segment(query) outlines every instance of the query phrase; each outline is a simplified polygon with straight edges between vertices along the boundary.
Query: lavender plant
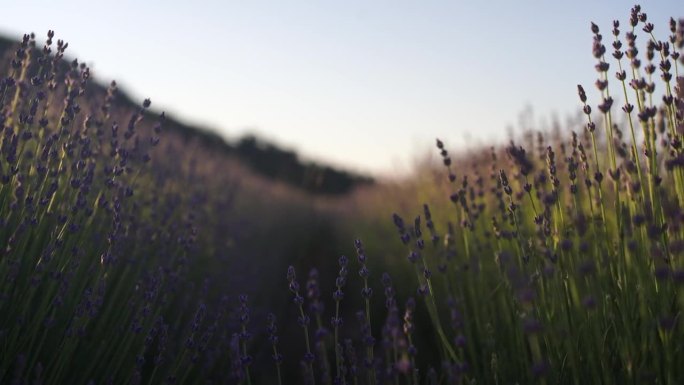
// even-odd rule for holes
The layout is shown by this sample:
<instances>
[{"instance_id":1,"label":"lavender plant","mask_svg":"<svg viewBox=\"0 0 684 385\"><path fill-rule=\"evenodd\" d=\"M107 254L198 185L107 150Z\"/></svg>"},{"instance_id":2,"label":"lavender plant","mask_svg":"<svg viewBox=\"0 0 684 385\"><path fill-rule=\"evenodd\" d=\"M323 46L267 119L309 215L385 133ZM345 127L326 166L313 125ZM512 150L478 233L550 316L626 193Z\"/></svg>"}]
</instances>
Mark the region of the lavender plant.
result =
<instances>
[{"instance_id":1,"label":"lavender plant","mask_svg":"<svg viewBox=\"0 0 684 385\"><path fill-rule=\"evenodd\" d=\"M0 181L0 243L3 249L0 258L0 382L57 384L64 383L206 383L209 379L228 378L223 362L228 358L226 336L236 325L227 322L221 299L214 298L208 274L204 282L194 279L198 262L214 254L211 243L228 227L224 219L212 219L215 230L201 224L210 211L204 205L211 172L190 169L195 155L190 147L177 156L178 138L171 136L162 141L165 114L153 117L149 98L136 109L124 108L113 81L106 93L90 84L90 70L85 64L64 59L68 43L54 39L54 31L49 31L43 47L38 49L34 34L24 36L2 69L0 89ZM216 208L229 206L229 194L212 197L211 204ZM202 244L198 243L198 235L204 229Z\"/></svg>"},{"instance_id":2,"label":"lavender plant","mask_svg":"<svg viewBox=\"0 0 684 385\"><path fill-rule=\"evenodd\" d=\"M638 5L631 9L627 30L621 32L619 20L612 23L612 52L608 55L599 26L590 24L593 37L593 54L596 59L598 106L593 106L584 86L577 86L586 124L569 123L568 132L549 137L540 131L537 144L521 145L513 141L503 149L493 149L491 158L474 152L460 158L448 153L442 140L436 144L446 170L438 174L445 182L429 188L430 175L404 191L393 203L405 212L417 198L431 201L410 227L386 202L389 191L378 191L379 201L367 193L362 211L376 205L392 215L400 243L409 246L410 267L400 268L396 262L386 262L395 275L406 269L416 270L414 285L427 316L423 325L415 326L419 307L406 313L412 341L441 352L441 366L415 355L415 365L426 368L407 383L429 383L435 381L430 368L442 370L441 383L481 382L602 383L681 382L684 374L675 363L683 359L675 341L681 340L682 288L682 232L681 147L684 87L681 74L684 21L670 20L668 40L657 40L656 29ZM386 241L377 245L367 243L367 248L377 255L388 249ZM428 326L430 341L416 341L417 333ZM423 240L423 225L429 229L433 247ZM625 103L616 109L614 86ZM395 259L402 252L394 248L385 253ZM436 230L441 222L447 230L442 237ZM439 205L440 195L453 205Z\"/></svg>"}]
</instances>

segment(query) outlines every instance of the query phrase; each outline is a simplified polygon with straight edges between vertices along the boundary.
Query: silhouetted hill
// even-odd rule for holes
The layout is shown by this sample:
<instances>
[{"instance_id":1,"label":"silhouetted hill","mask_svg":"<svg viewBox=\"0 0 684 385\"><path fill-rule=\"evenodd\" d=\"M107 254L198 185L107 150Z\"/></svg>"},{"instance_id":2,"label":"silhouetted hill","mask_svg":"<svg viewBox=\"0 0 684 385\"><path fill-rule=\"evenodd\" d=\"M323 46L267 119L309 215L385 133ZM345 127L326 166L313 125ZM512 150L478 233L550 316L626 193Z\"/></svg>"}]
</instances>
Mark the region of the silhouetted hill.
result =
<instances>
[{"instance_id":1,"label":"silhouetted hill","mask_svg":"<svg viewBox=\"0 0 684 385\"><path fill-rule=\"evenodd\" d=\"M167 132L171 132L180 136L188 141L195 141L215 153L236 158L256 173L278 181L286 183L314 194L337 195L344 194L352 190L355 186L373 183L373 179L367 176L360 175L313 162L302 162L294 151L283 149L273 144L252 135L246 136L240 139L235 143L231 143L215 132L205 129L181 123L168 115L163 127ZM0 36L0 73L7 73L17 42ZM112 105L119 108L135 110L139 106L119 88ZM91 95L96 95L107 92L107 88L96 79L89 82L86 91ZM64 59L61 63L65 72L70 61Z\"/></svg>"}]
</instances>

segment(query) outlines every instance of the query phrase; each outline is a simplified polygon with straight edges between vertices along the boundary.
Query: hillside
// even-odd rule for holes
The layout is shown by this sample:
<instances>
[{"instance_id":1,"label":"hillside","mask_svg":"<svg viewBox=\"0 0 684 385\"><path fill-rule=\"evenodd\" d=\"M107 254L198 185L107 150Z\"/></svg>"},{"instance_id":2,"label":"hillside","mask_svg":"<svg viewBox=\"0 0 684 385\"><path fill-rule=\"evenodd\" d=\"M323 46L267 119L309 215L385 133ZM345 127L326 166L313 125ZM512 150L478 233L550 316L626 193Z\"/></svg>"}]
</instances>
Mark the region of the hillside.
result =
<instances>
[{"instance_id":1,"label":"hillside","mask_svg":"<svg viewBox=\"0 0 684 385\"><path fill-rule=\"evenodd\" d=\"M307 162L300 160L298 154L294 151L280 147L263 139L251 135L238 139L236 143L231 143L217 133L198 127L181 123L170 114L166 116L164 127L167 132L178 135L185 141L196 141L205 148L219 154L237 159L258 175L301 189L309 193L323 195L339 195L349 193L354 187L373 183L373 179L368 176L356 174L314 162ZM124 110L135 110L138 104L131 99L124 90L118 89L111 105ZM89 82L86 92L96 95L106 94L108 88L102 84L103 79L96 79ZM13 48L17 43L0 36L0 57L6 57L13 54ZM71 59L62 59L62 65L66 68ZM6 66L11 60L4 60L0 66Z\"/></svg>"}]
</instances>

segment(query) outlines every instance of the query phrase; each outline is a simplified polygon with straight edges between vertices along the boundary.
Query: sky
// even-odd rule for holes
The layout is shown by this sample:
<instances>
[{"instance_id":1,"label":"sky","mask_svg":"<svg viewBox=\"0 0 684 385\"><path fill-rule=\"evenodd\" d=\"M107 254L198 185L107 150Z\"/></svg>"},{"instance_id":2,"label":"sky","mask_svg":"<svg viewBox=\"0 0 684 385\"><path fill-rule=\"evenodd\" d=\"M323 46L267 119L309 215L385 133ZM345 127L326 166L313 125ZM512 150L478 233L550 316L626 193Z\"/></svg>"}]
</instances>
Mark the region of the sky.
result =
<instances>
[{"instance_id":1,"label":"sky","mask_svg":"<svg viewBox=\"0 0 684 385\"><path fill-rule=\"evenodd\" d=\"M48 29L54 30L57 38L70 42L66 55L89 64L96 79L104 83L115 79L123 91L139 101L150 97L154 108L187 123L214 130L230 140L252 132L296 152L303 158L376 175L389 175L409 171L416 160L433 149L435 138L439 137L454 151L476 145L506 141L509 127L517 127L523 111L533 110L535 119L565 118L579 110L576 84L584 84L590 98L599 103L592 86L596 76L591 48L590 21L596 22L609 37L613 19L619 19L626 28L631 2L610 0L596 1L443 1L365 0L325 1L129 0L107 1L89 0L3 1L0 33L18 39L23 33L36 32L41 44ZM684 5L678 0L642 2L642 7L656 27L656 36L666 38L669 17L684 17Z\"/></svg>"}]
</instances>

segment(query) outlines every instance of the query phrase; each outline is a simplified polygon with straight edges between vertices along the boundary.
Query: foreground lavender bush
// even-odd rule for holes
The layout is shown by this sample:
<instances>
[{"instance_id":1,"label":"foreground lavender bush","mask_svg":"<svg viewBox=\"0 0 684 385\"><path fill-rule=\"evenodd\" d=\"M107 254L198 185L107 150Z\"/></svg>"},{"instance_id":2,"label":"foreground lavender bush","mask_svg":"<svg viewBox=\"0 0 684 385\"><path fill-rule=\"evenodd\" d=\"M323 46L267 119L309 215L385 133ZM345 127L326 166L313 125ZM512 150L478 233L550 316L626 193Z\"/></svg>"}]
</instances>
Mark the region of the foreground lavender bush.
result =
<instances>
[{"instance_id":1,"label":"foreground lavender bush","mask_svg":"<svg viewBox=\"0 0 684 385\"><path fill-rule=\"evenodd\" d=\"M88 67L62 59L68 44L54 39L51 31L42 50L28 34L9 58L0 87L0 213L0 383L73 384L300 383L317 384L604 383L680 383L684 381L681 314L684 307L684 234L682 230L684 195L684 79L679 74L684 36L684 21L671 21L668 41L658 41L645 13L635 6L626 25L614 22L610 53L598 26L592 24L593 53L597 61L598 115L582 85L577 88L586 120L579 132L547 137L541 131L524 146L515 144L467 159L452 158L441 141L436 141L446 170L439 173L443 182L426 189L430 194L449 198L445 204L393 201L381 190L382 200L403 208L392 216L392 242L377 237L369 227L353 245L357 258L343 258L314 270L306 262L289 268L269 294L289 293L289 303L266 305L236 291L249 291L248 281L269 282L269 272L231 263L226 238L239 230L226 218L232 211L233 179L222 176L225 164L164 133L164 114L151 123L150 100L131 112L117 107L114 82L105 95L90 88ZM613 104L615 87L623 100L622 113ZM376 255L391 255L396 261L382 265Z\"/></svg>"},{"instance_id":2,"label":"foreground lavender bush","mask_svg":"<svg viewBox=\"0 0 684 385\"><path fill-rule=\"evenodd\" d=\"M225 239L230 229L223 218L206 218L212 210L229 211L231 189L214 194L209 179L217 179L210 163L198 168L191 148L180 149L175 140L161 141L164 113L151 125L148 99L135 111L121 110L113 82L105 95L89 85L90 70L76 60L67 64L62 57L68 45L60 40L54 44L52 30L41 50L35 47L34 35L26 35L13 53L0 85L0 123L2 127L0 171L0 245L0 383L171 383L193 381L204 383L213 378L228 378L231 374L224 364L229 358L228 348L234 324L228 300L209 292L211 276L191 277L214 251L217 238ZM230 186L229 180L220 177L223 188ZM204 235L201 244L196 241L199 230Z\"/></svg>"},{"instance_id":3,"label":"foreground lavender bush","mask_svg":"<svg viewBox=\"0 0 684 385\"><path fill-rule=\"evenodd\" d=\"M395 230L407 256L404 268L397 261L397 253L382 237L385 232L366 227L362 233L374 237L367 250L384 258L385 267L402 280L398 292L416 297L400 309L390 280L385 279L387 311L377 311L373 318L386 317L383 328L374 327L372 336L383 339L367 348L368 330L362 323L358 328L354 352L365 365L355 365L354 375L340 379L339 383L552 383L680 383L684 380L681 319L684 300L683 235L682 136L684 132L684 79L681 74L684 21L670 20L668 40L658 40L646 14L637 6L632 9L628 23L614 22L608 39L602 35L599 26L591 24L597 75L598 113L593 112L590 98L582 85L577 88L586 123L571 123L566 133L529 132L523 146L513 141L506 148L492 149L491 153L452 158L441 140L436 143L446 170L439 173L442 182L430 188L432 174L418 181L413 191L407 186L391 186L363 197L362 210L380 213L393 204L403 211L415 210L409 221L404 212L392 214ZM431 202L420 207L410 200L428 195ZM624 105L616 109L613 91L618 93ZM439 205L438 196L449 197L449 206ZM397 315L404 314L403 332ZM411 269L415 279L407 282Z\"/></svg>"}]
</instances>

